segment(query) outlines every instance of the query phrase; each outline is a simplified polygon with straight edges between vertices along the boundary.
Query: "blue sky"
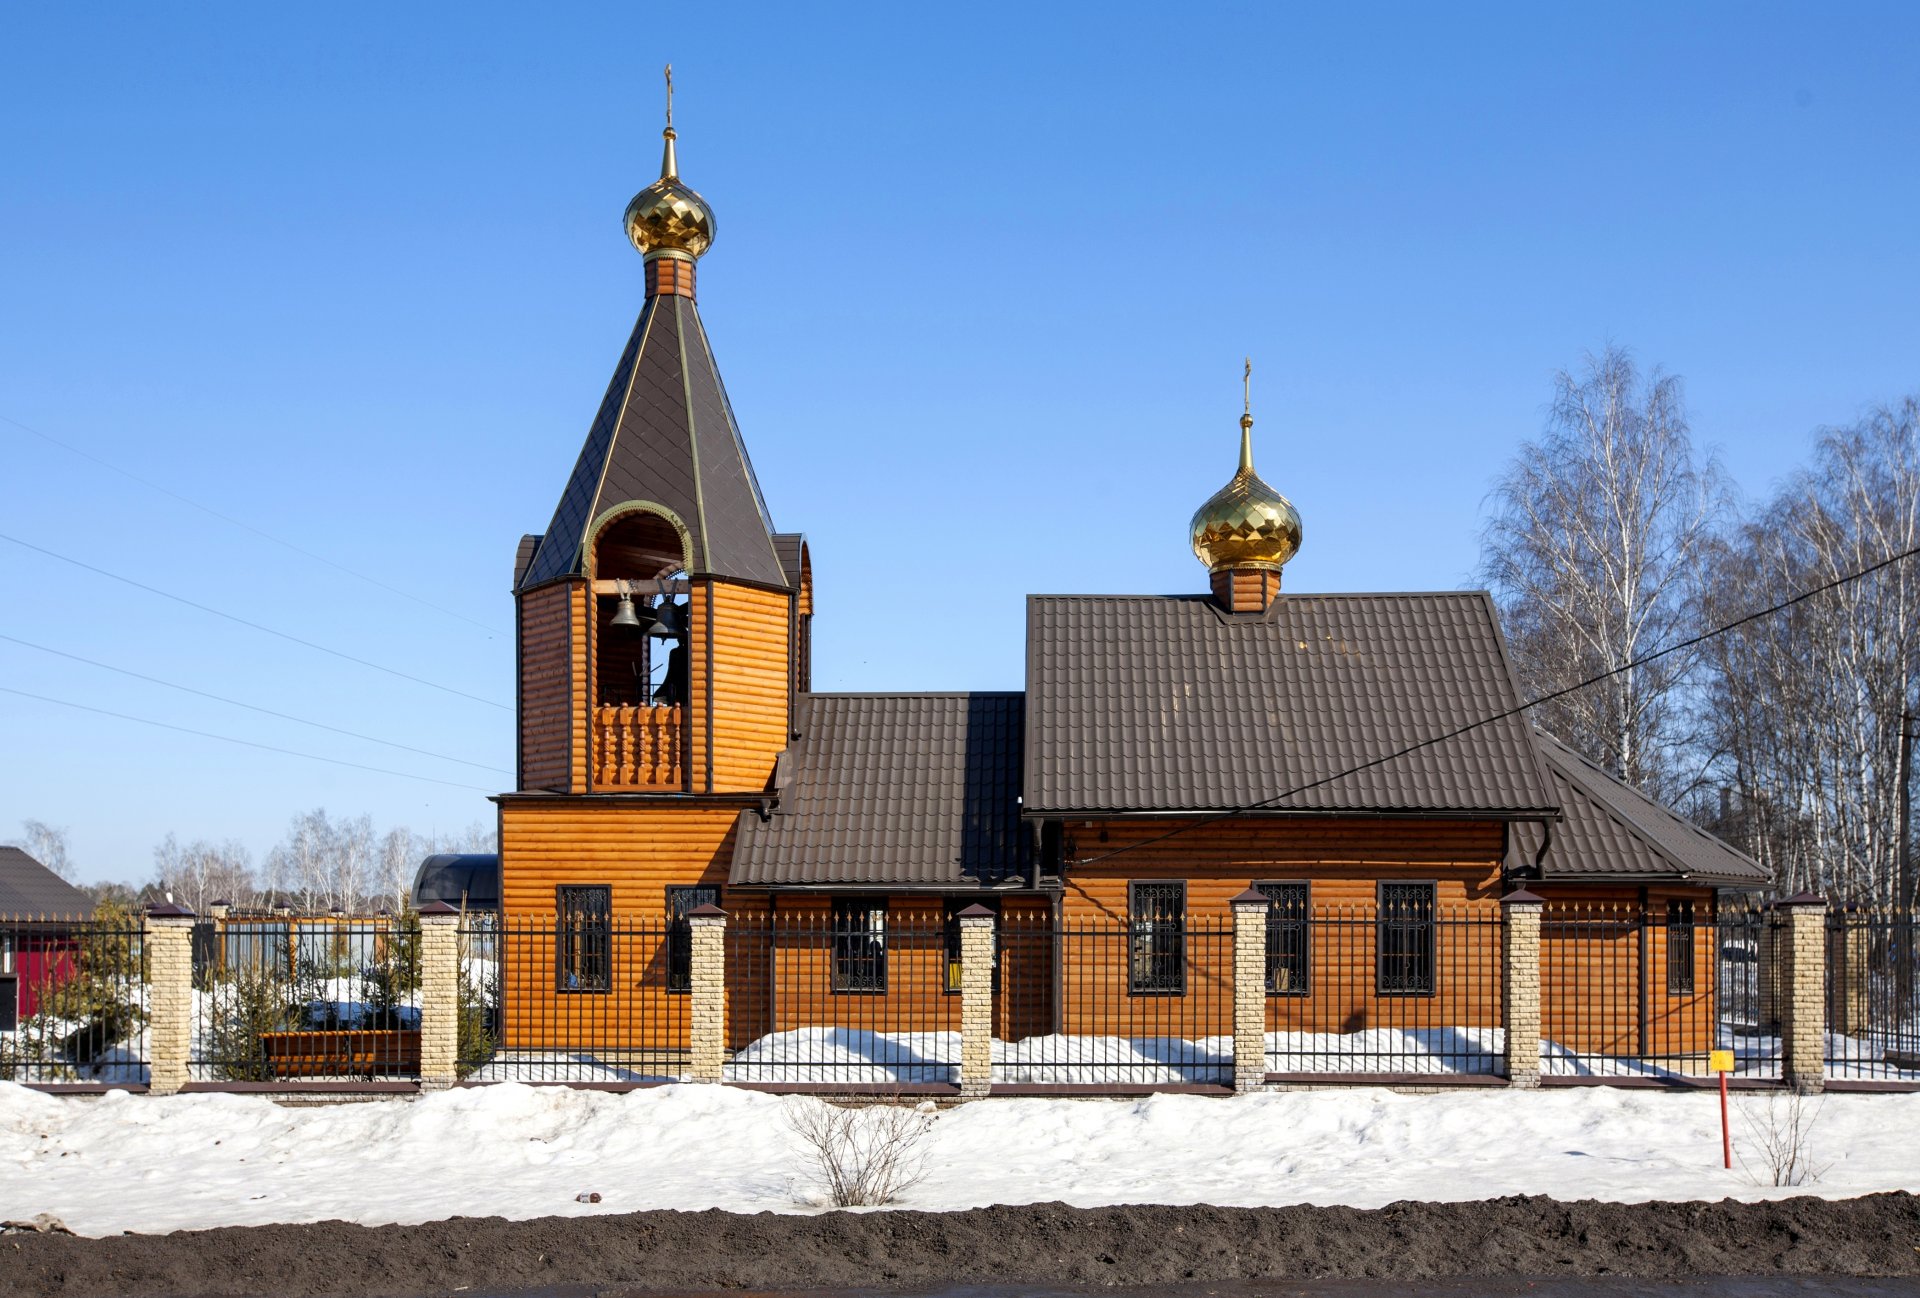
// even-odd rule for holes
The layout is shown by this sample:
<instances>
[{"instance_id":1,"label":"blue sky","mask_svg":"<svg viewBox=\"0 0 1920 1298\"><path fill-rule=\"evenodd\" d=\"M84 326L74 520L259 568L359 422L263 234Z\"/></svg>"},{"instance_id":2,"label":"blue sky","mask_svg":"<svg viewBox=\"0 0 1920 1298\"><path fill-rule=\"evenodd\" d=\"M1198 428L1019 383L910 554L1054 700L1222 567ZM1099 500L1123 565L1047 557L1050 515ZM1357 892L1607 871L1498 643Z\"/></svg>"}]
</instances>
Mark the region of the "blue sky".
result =
<instances>
[{"instance_id":1,"label":"blue sky","mask_svg":"<svg viewBox=\"0 0 1920 1298\"><path fill-rule=\"evenodd\" d=\"M702 266L701 308L777 523L810 534L819 588L816 683L824 689L1019 688L1027 591L1198 591L1185 520L1233 470L1241 355L1254 356L1258 466L1303 512L1307 543L1286 577L1295 590L1451 588L1471 583L1487 485L1541 419L1553 371L1612 341L1685 377L1695 429L1752 495L1795 467L1814 429L1919 387L1919 10L1907 5L1383 6L467 6L11 6L0 26L0 434L0 534L442 686L439 690L315 652L0 540L0 634L442 756L413 754L247 711L0 640L0 686L101 709L103 716L0 692L0 838L29 816L68 826L83 877L145 878L159 837L238 837L262 856L294 813L316 805L432 832L487 818L512 765L512 713L512 695L510 564L518 536L544 528L641 300L640 261L620 236L620 210L657 169L661 63L675 61L683 174L717 209L720 236ZM132 723L127 715L447 782L383 776ZM43 441L21 424L111 463L152 487Z\"/></svg>"}]
</instances>

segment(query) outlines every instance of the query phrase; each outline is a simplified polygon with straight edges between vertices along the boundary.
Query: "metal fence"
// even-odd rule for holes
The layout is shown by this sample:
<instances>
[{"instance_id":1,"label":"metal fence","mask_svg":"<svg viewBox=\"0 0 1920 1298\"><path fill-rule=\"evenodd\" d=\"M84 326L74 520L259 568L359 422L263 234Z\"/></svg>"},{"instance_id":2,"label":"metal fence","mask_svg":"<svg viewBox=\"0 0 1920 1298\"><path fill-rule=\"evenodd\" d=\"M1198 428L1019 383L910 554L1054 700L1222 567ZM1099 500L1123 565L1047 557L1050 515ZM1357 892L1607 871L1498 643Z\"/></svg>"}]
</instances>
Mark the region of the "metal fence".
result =
<instances>
[{"instance_id":1,"label":"metal fence","mask_svg":"<svg viewBox=\"0 0 1920 1298\"><path fill-rule=\"evenodd\" d=\"M938 914L893 915L883 901L841 900L827 911L745 916L728 926L725 946L729 1013L725 1078L733 1082L834 1090L852 1087L908 1090L956 1083L960 1056L959 929Z\"/></svg>"},{"instance_id":2,"label":"metal fence","mask_svg":"<svg viewBox=\"0 0 1920 1298\"><path fill-rule=\"evenodd\" d=\"M244 923L196 937L195 948L209 957L195 960L188 1077L201 1086L404 1083L418 1077L420 1056L419 937L417 920L408 915L377 924L272 922L271 929Z\"/></svg>"},{"instance_id":3,"label":"metal fence","mask_svg":"<svg viewBox=\"0 0 1920 1298\"><path fill-rule=\"evenodd\" d=\"M0 917L0 1080L39 1085L137 1085L146 1082L147 983L139 918L119 915L99 918Z\"/></svg>"},{"instance_id":4,"label":"metal fence","mask_svg":"<svg viewBox=\"0 0 1920 1298\"><path fill-rule=\"evenodd\" d=\"M1233 930L1230 922L1170 921L1148 917L1118 922L1071 923L1003 921L998 931L993 1081L1002 1086L1076 1087L1230 1085L1233 1077Z\"/></svg>"},{"instance_id":5,"label":"metal fence","mask_svg":"<svg viewBox=\"0 0 1920 1298\"><path fill-rule=\"evenodd\" d=\"M616 915L594 908L590 898L578 908L557 914L505 917L469 916L459 929L459 1073L464 1081L509 1081L623 1087L677 1080L687 1068L690 946L687 928L657 916Z\"/></svg>"},{"instance_id":6,"label":"metal fence","mask_svg":"<svg viewBox=\"0 0 1920 1298\"><path fill-rule=\"evenodd\" d=\"M1779 959L1783 919L1765 909L1712 909L1703 901L1675 900L1650 909L1640 906L1572 905L1547 908L1542 927L1542 1073L1549 1078L1680 1083L1708 1081L1711 1050L1732 1050L1738 1080L1778 1082L1783 1066L1777 1007L1784 987Z\"/></svg>"},{"instance_id":7,"label":"metal fence","mask_svg":"<svg viewBox=\"0 0 1920 1298\"><path fill-rule=\"evenodd\" d=\"M1491 1077L1499 1073L1504 1051L1501 963L1502 917L1496 908L1442 910L1416 897L1404 905L1329 907L1310 912L1275 903L1268 912L1266 986L1267 1066L1270 1074L1294 1078L1416 1077L1423 1081Z\"/></svg>"},{"instance_id":8,"label":"metal fence","mask_svg":"<svg viewBox=\"0 0 1920 1298\"><path fill-rule=\"evenodd\" d=\"M1920 956L1916 956L1916 924L1913 912L1847 906L1829 914L1825 959L1825 1070L1829 1081L1866 1081L1920 1084Z\"/></svg>"}]
</instances>

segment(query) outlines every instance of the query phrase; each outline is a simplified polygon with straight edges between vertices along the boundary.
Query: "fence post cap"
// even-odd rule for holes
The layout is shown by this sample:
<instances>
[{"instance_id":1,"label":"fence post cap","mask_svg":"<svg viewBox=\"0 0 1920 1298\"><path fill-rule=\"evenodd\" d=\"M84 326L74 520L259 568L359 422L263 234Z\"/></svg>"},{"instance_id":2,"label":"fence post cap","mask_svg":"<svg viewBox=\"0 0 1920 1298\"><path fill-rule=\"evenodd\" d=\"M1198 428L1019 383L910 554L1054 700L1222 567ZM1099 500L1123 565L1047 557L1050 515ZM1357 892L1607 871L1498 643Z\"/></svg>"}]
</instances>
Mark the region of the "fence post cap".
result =
<instances>
[{"instance_id":1,"label":"fence post cap","mask_svg":"<svg viewBox=\"0 0 1920 1298\"><path fill-rule=\"evenodd\" d=\"M726 912L713 903L705 903L688 912L685 917L690 920L695 919L701 919L710 920L727 918Z\"/></svg>"},{"instance_id":2,"label":"fence post cap","mask_svg":"<svg viewBox=\"0 0 1920 1298\"><path fill-rule=\"evenodd\" d=\"M1776 904L1786 907L1809 907L1822 906L1826 904L1824 898L1817 894L1810 892L1802 892L1781 901Z\"/></svg>"},{"instance_id":3,"label":"fence post cap","mask_svg":"<svg viewBox=\"0 0 1920 1298\"><path fill-rule=\"evenodd\" d=\"M1529 890L1524 887L1520 887L1500 898L1500 905L1543 905L1546 899L1542 896Z\"/></svg>"},{"instance_id":4,"label":"fence post cap","mask_svg":"<svg viewBox=\"0 0 1920 1298\"><path fill-rule=\"evenodd\" d=\"M228 907L232 904L229 899L222 898L213 900L209 903L210 907Z\"/></svg>"},{"instance_id":5,"label":"fence post cap","mask_svg":"<svg viewBox=\"0 0 1920 1298\"><path fill-rule=\"evenodd\" d=\"M442 900L432 902L420 908L417 913L422 920L445 920L455 918L460 914L459 910L448 902Z\"/></svg>"},{"instance_id":6,"label":"fence post cap","mask_svg":"<svg viewBox=\"0 0 1920 1298\"><path fill-rule=\"evenodd\" d=\"M1270 904L1270 899L1264 894L1251 886L1231 899L1230 904L1235 907L1266 906Z\"/></svg>"},{"instance_id":7,"label":"fence post cap","mask_svg":"<svg viewBox=\"0 0 1920 1298\"><path fill-rule=\"evenodd\" d=\"M996 913L991 909L980 903L974 902L958 912L956 918L963 921L970 920L992 920L996 918Z\"/></svg>"},{"instance_id":8,"label":"fence post cap","mask_svg":"<svg viewBox=\"0 0 1920 1298\"><path fill-rule=\"evenodd\" d=\"M158 919L191 919L195 917L193 911L175 903L163 903L147 907L146 912L147 917Z\"/></svg>"}]
</instances>

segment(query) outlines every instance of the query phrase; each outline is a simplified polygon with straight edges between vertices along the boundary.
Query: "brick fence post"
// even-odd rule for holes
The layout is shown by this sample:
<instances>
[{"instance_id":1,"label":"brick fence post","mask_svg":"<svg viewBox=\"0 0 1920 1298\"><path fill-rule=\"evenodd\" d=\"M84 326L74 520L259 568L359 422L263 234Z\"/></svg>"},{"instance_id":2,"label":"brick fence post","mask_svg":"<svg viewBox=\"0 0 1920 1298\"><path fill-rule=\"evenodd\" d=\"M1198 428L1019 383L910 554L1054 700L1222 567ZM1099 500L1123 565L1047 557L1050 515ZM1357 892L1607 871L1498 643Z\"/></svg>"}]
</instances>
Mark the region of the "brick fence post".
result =
<instances>
[{"instance_id":1,"label":"brick fence post","mask_svg":"<svg viewBox=\"0 0 1920 1298\"><path fill-rule=\"evenodd\" d=\"M723 1081L726 1027L726 973L725 936L727 916L719 907L708 903L693 910L686 916L690 931L690 990L691 996L689 1034L690 1057L688 1081L714 1084Z\"/></svg>"},{"instance_id":2,"label":"brick fence post","mask_svg":"<svg viewBox=\"0 0 1920 1298\"><path fill-rule=\"evenodd\" d=\"M168 904L148 908L143 919L142 938L148 983L147 1014L147 1047L150 1095L170 1095L179 1092L188 1080L193 1020L192 940L195 918L192 912L178 905Z\"/></svg>"},{"instance_id":3,"label":"brick fence post","mask_svg":"<svg viewBox=\"0 0 1920 1298\"><path fill-rule=\"evenodd\" d=\"M983 1099L990 1093L992 1065L992 1040L993 975L995 960L995 912L976 902L958 913L961 947L961 1040L959 1082L961 1099Z\"/></svg>"},{"instance_id":4,"label":"brick fence post","mask_svg":"<svg viewBox=\"0 0 1920 1298\"><path fill-rule=\"evenodd\" d=\"M1268 1071L1266 1042L1268 897L1251 887L1232 898L1233 934L1233 1086L1235 1093L1249 1093L1262 1089Z\"/></svg>"},{"instance_id":5,"label":"brick fence post","mask_svg":"<svg viewBox=\"0 0 1920 1298\"><path fill-rule=\"evenodd\" d=\"M1824 1089L1826 904L1821 897L1804 892L1779 904L1786 914L1786 930L1777 945L1785 947L1787 981L1782 990L1781 1023L1784 1051L1783 1079L1798 1093L1817 1093Z\"/></svg>"},{"instance_id":6,"label":"brick fence post","mask_svg":"<svg viewBox=\"0 0 1920 1298\"><path fill-rule=\"evenodd\" d=\"M1544 898L1523 888L1502 897L1502 919L1501 977L1504 1037L1504 1069L1510 1086L1523 1089L1539 1088L1541 1079L1542 989L1540 949Z\"/></svg>"},{"instance_id":7,"label":"brick fence post","mask_svg":"<svg viewBox=\"0 0 1920 1298\"><path fill-rule=\"evenodd\" d=\"M421 907L418 964L420 996L420 1082L423 1090L445 1089L457 1081L459 1013L459 971L458 946L460 911L442 900Z\"/></svg>"}]
</instances>

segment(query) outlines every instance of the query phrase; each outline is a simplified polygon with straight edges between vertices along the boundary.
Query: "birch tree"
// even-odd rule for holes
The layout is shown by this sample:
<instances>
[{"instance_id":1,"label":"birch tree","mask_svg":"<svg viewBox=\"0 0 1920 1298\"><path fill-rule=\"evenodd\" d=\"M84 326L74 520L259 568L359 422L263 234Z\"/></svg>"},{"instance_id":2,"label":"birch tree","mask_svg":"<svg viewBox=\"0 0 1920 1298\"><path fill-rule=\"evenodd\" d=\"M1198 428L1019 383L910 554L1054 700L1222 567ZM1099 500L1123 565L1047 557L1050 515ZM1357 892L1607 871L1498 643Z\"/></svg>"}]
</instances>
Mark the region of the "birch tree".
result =
<instances>
[{"instance_id":1,"label":"birch tree","mask_svg":"<svg viewBox=\"0 0 1920 1298\"><path fill-rule=\"evenodd\" d=\"M22 822L23 834L12 843L62 879L72 880L73 870L65 828L53 826L35 819L28 819Z\"/></svg>"},{"instance_id":2,"label":"birch tree","mask_svg":"<svg viewBox=\"0 0 1920 1298\"><path fill-rule=\"evenodd\" d=\"M1714 460L1695 455L1680 380L1657 369L1643 377L1626 351L1611 346L1575 373L1557 373L1546 426L1539 438L1524 444L1492 492L1493 515L1483 534L1481 571L1499 605L1524 695L1538 697L1612 671L1619 674L1536 709L1534 720L1627 782L1671 801L1687 794L1699 765L1692 752L1697 733L1686 687L1699 659L1690 652L1628 669L1628 662L1688 636L1698 625L1701 578L1729 498L1724 478Z\"/></svg>"},{"instance_id":3,"label":"birch tree","mask_svg":"<svg viewBox=\"0 0 1920 1298\"><path fill-rule=\"evenodd\" d=\"M213 902L223 900L240 906L253 901L255 890L253 871L245 847L233 839L217 844L201 839L182 845L171 832L154 850L155 864L153 882L155 889L201 916L207 915Z\"/></svg>"},{"instance_id":4,"label":"birch tree","mask_svg":"<svg viewBox=\"0 0 1920 1298\"><path fill-rule=\"evenodd\" d=\"M1736 830L1747 848L1773 867L1784 891L1811 889L1851 900L1892 902L1897 892L1897 764L1901 713L1920 709L1920 560L1910 559L1731 632L1714 643L1708 697L1721 768L1740 801ZM1920 544L1920 399L1909 398L1848 427L1822 432L1811 469L1796 475L1724 545L1708 606L1715 620L1733 620L1761 599L1754 592L1780 594L1819 587Z\"/></svg>"}]
</instances>

